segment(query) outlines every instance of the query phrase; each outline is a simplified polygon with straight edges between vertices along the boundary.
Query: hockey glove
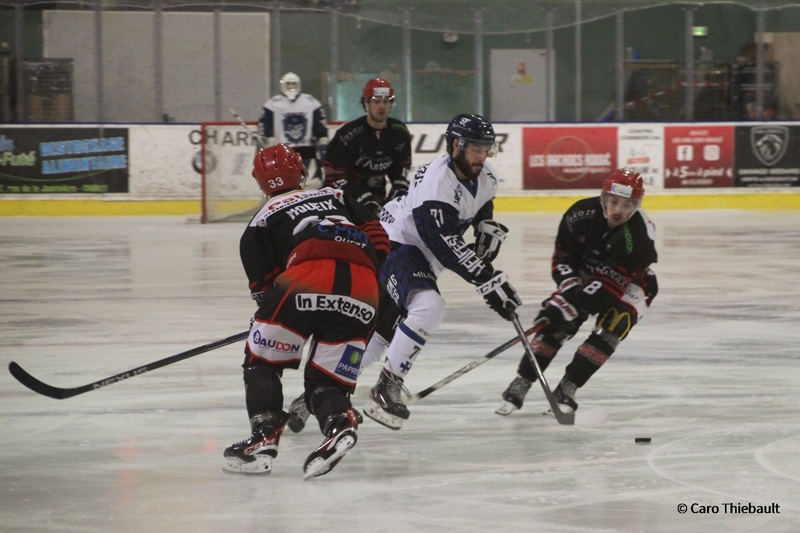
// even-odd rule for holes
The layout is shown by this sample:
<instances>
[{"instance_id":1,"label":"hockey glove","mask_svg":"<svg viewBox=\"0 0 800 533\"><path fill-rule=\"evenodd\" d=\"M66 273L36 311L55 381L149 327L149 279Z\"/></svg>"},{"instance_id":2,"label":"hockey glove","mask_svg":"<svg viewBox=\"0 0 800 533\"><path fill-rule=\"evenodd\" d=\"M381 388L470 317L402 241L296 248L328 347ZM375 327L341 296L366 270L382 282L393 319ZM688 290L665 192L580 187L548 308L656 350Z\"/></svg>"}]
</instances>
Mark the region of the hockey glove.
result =
<instances>
[{"instance_id":1,"label":"hockey glove","mask_svg":"<svg viewBox=\"0 0 800 533\"><path fill-rule=\"evenodd\" d=\"M550 334L565 340L572 338L577 332L581 324L585 321L586 315L579 312L576 308L560 295L555 295L548 299L546 305L539 313L534 321L533 325L537 326L545 322L548 326Z\"/></svg>"},{"instance_id":2,"label":"hockey glove","mask_svg":"<svg viewBox=\"0 0 800 533\"><path fill-rule=\"evenodd\" d=\"M583 293L583 284L581 278L576 276L563 280L558 286L559 293L569 304L575 308L579 308L580 306Z\"/></svg>"},{"instance_id":3,"label":"hockey glove","mask_svg":"<svg viewBox=\"0 0 800 533\"><path fill-rule=\"evenodd\" d=\"M251 295L251 299L254 300L259 307L262 305L264 297L266 293L266 291L262 291L260 292L252 293Z\"/></svg>"},{"instance_id":4,"label":"hockey glove","mask_svg":"<svg viewBox=\"0 0 800 533\"><path fill-rule=\"evenodd\" d=\"M475 230L475 246L474 250L477 256L485 262L492 263L499 253L500 246L505 239L508 232L508 227L493 220L484 220L479 223Z\"/></svg>"},{"instance_id":5,"label":"hockey glove","mask_svg":"<svg viewBox=\"0 0 800 533\"><path fill-rule=\"evenodd\" d=\"M408 193L409 184L406 180L402 179L396 179L391 182L391 188L388 195L387 200L388 201L394 200L396 198L404 195Z\"/></svg>"},{"instance_id":6,"label":"hockey glove","mask_svg":"<svg viewBox=\"0 0 800 533\"><path fill-rule=\"evenodd\" d=\"M340 188L356 200L360 204L367 208L376 214L380 213L381 209L381 205L375 200L372 192L359 185L349 182Z\"/></svg>"},{"instance_id":7,"label":"hockey glove","mask_svg":"<svg viewBox=\"0 0 800 533\"><path fill-rule=\"evenodd\" d=\"M484 299L488 306L506 320L510 320L517 307L521 306L522 302L513 286L509 283L506 274L501 271L495 271L494 276L483 284L477 286L476 290Z\"/></svg>"}]
</instances>

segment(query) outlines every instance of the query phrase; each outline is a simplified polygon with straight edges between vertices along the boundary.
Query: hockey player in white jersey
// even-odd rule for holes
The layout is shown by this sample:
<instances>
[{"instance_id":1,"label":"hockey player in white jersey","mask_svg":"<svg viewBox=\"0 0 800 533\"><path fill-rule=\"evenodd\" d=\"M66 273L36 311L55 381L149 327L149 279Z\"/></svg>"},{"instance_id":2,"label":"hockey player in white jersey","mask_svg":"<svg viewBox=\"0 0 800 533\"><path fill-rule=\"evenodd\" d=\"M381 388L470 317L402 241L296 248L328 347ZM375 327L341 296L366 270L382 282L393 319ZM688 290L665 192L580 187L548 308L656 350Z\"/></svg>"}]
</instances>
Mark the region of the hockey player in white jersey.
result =
<instances>
[{"instance_id":1,"label":"hockey player in white jersey","mask_svg":"<svg viewBox=\"0 0 800 533\"><path fill-rule=\"evenodd\" d=\"M300 154L309 173L309 178L305 184L305 189L319 189L322 185L322 167L328 142L327 116L321 103L309 94L301 92L301 78L293 72L288 72L280 79L281 93L272 97L264 104L258 124L258 132L262 139L263 146L270 146L280 143L287 144Z\"/></svg>"},{"instance_id":2,"label":"hockey player in white jersey","mask_svg":"<svg viewBox=\"0 0 800 533\"><path fill-rule=\"evenodd\" d=\"M386 295L381 299L379 325L365 353L362 367L377 361L386 350L386 360L378 381L370 393L370 401L364 412L367 416L391 429L400 429L409 412L401 397L402 385L419 353L432 333L440 324L444 315L445 302L438 289L437 278L447 268L473 285L491 308L507 320L522 302L504 273L494 269L491 262L496 256L507 231L503 225L493 221L493 200L499 186L495 171L487 159L494 153L495 135L491 123L480 115L460 114L452 119L446 130L447 154L437 158L418 171L411 181L408 193L385 204L380 219L392 243L392 250L379 273L379 285ZM463 235L469 226L475 227L476 243L466 244Z\"/></svg>"}]
</instances>

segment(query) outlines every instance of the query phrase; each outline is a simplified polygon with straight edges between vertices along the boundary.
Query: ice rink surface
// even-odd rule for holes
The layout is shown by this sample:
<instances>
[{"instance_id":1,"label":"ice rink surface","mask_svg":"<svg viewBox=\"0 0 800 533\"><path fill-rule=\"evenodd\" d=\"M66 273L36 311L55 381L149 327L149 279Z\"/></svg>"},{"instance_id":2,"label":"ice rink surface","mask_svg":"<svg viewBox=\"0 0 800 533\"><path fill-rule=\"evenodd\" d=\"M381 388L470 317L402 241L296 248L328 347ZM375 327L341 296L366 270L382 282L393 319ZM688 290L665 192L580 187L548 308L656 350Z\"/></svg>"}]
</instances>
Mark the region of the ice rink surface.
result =
<instances>
[{"instance_id":1,"label":"ice rink surface","mask_svg":"<svg viewBox=\"0 0 800 533\"><path fill-rule=\"evenodd\" d=\"M60 387L77 387L245 330L254 309L237 255L242 224L198 225L177 217L91 218L0 218L0 532L15 532L486 532L800 532L800 277L800 212L718 211L651 211L657 227L659 294L649 312L606 364L578 394L577 424L568 428L541 414L547 406L540 387L533 385L523 409L506 418L493 414L523 352L515 347L410 407L412 416L398 433L367 420L360 426L358 444L329 475L303 482L302 462L323 439L312 419L303 434L284 434L271 477L233 475L222 472L223 448L249 435L241 376L242 342L73 398L57 401L26 390L5 370L12 359L41 380ZM439 281L448 306L444 323L420 355L406 383L412 393L424 389L514 336L513 326L493 314L468 284L447 273ZM549 260L559 214L497 214L512 230L495 265L506 271L526 302L519 314L527 326L550 289ZM562 350L546 375L553 386L590 328L588 324ZM380 368L376 365L364 371L353 403L361 409ZM287 403L301 391L301 372L287 371L284 380ZM634 444L635 437L652 437L650 445ZM759 506L778 513L744 513Z\"/></svg>"}]
</instances>

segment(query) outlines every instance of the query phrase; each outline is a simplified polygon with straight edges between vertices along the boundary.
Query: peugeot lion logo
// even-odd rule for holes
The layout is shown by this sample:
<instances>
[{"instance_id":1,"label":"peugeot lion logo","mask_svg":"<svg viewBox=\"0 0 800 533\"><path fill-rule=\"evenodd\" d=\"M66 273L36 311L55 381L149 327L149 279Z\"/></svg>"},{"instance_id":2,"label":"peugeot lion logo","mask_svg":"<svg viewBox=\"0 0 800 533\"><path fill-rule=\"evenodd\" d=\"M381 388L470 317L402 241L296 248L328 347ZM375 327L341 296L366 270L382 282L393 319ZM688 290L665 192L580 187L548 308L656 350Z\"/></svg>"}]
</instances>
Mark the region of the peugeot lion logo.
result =
<instances>
[{"instance_id":1,"label":"peugeot lion logo","mask_svg":"<svg viewBox=\"0 0 800 533\"><path fill-rule=\"evenodd\" d=\"M782 159L788 147L789 131L788 127L784 126L759 126L751 128L751 147L753 152L761 163L768 166L772 166Z\"/></svg>"}]
</instances>

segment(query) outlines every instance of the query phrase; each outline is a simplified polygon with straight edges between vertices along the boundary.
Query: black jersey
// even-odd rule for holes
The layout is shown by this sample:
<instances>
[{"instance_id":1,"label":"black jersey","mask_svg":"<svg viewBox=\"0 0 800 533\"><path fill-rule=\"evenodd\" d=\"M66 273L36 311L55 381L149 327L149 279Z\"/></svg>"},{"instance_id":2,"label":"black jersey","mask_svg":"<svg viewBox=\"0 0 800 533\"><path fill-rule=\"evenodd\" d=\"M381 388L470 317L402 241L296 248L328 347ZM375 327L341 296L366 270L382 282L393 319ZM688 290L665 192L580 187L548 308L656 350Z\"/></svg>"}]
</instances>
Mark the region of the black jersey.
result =
<instances>
[{"instance_id":1,"label":"black jersey","mask_svg":"<svg viewBox=\"0 0 800 533\"><path fill-rule=\"evenodd\" d=\"M591 282L597 282L595 291L584 290L584 295L593 294L592 300L598 300L597 305L587 302L590 312L607 296L620 299L630 283L636 283L646 289L646 275L649 266L658 261L655 246L655 225L642 209L637 210L627 222L615 228L609 226L604 216L600 196L580 200L571 206L562 217L558 230L552 261L552 276L558 287L567 279L578 275L587 288Z\"/></svg>"},{"instance_id":2,"label":"black jersey","mask_svg":"<svg viewBox=\"0 0 800 533\"><path fill-rule=\"evenodd\" d=\"M340 126L327 148L325 163L325 183L330 186L343 187L349 183L368 190L381 202L386 198L386 177L394 187L399 184L408 188L408 174L411 164L411 139L409 131L402 121L389 117L385 128L377 130L369 126L366 115Z\"/></svg>"},{"instance_id":3,"label":"black jersey","mask_svg":"<svg viewBox=\"0 0 800 533\"><path fill-rule=\"evenodd\" d=\"M274 280L278 275L292 266L312 259L333 259L366 266L377 272L378 263L389 253L389 243L386 234L375 215L340 190L324 188L317 191L295 190L272 197L252 219L240 239L240 257L249 281L251 293L256 294L272 288Z\"/></svg>"}]
</instances>

